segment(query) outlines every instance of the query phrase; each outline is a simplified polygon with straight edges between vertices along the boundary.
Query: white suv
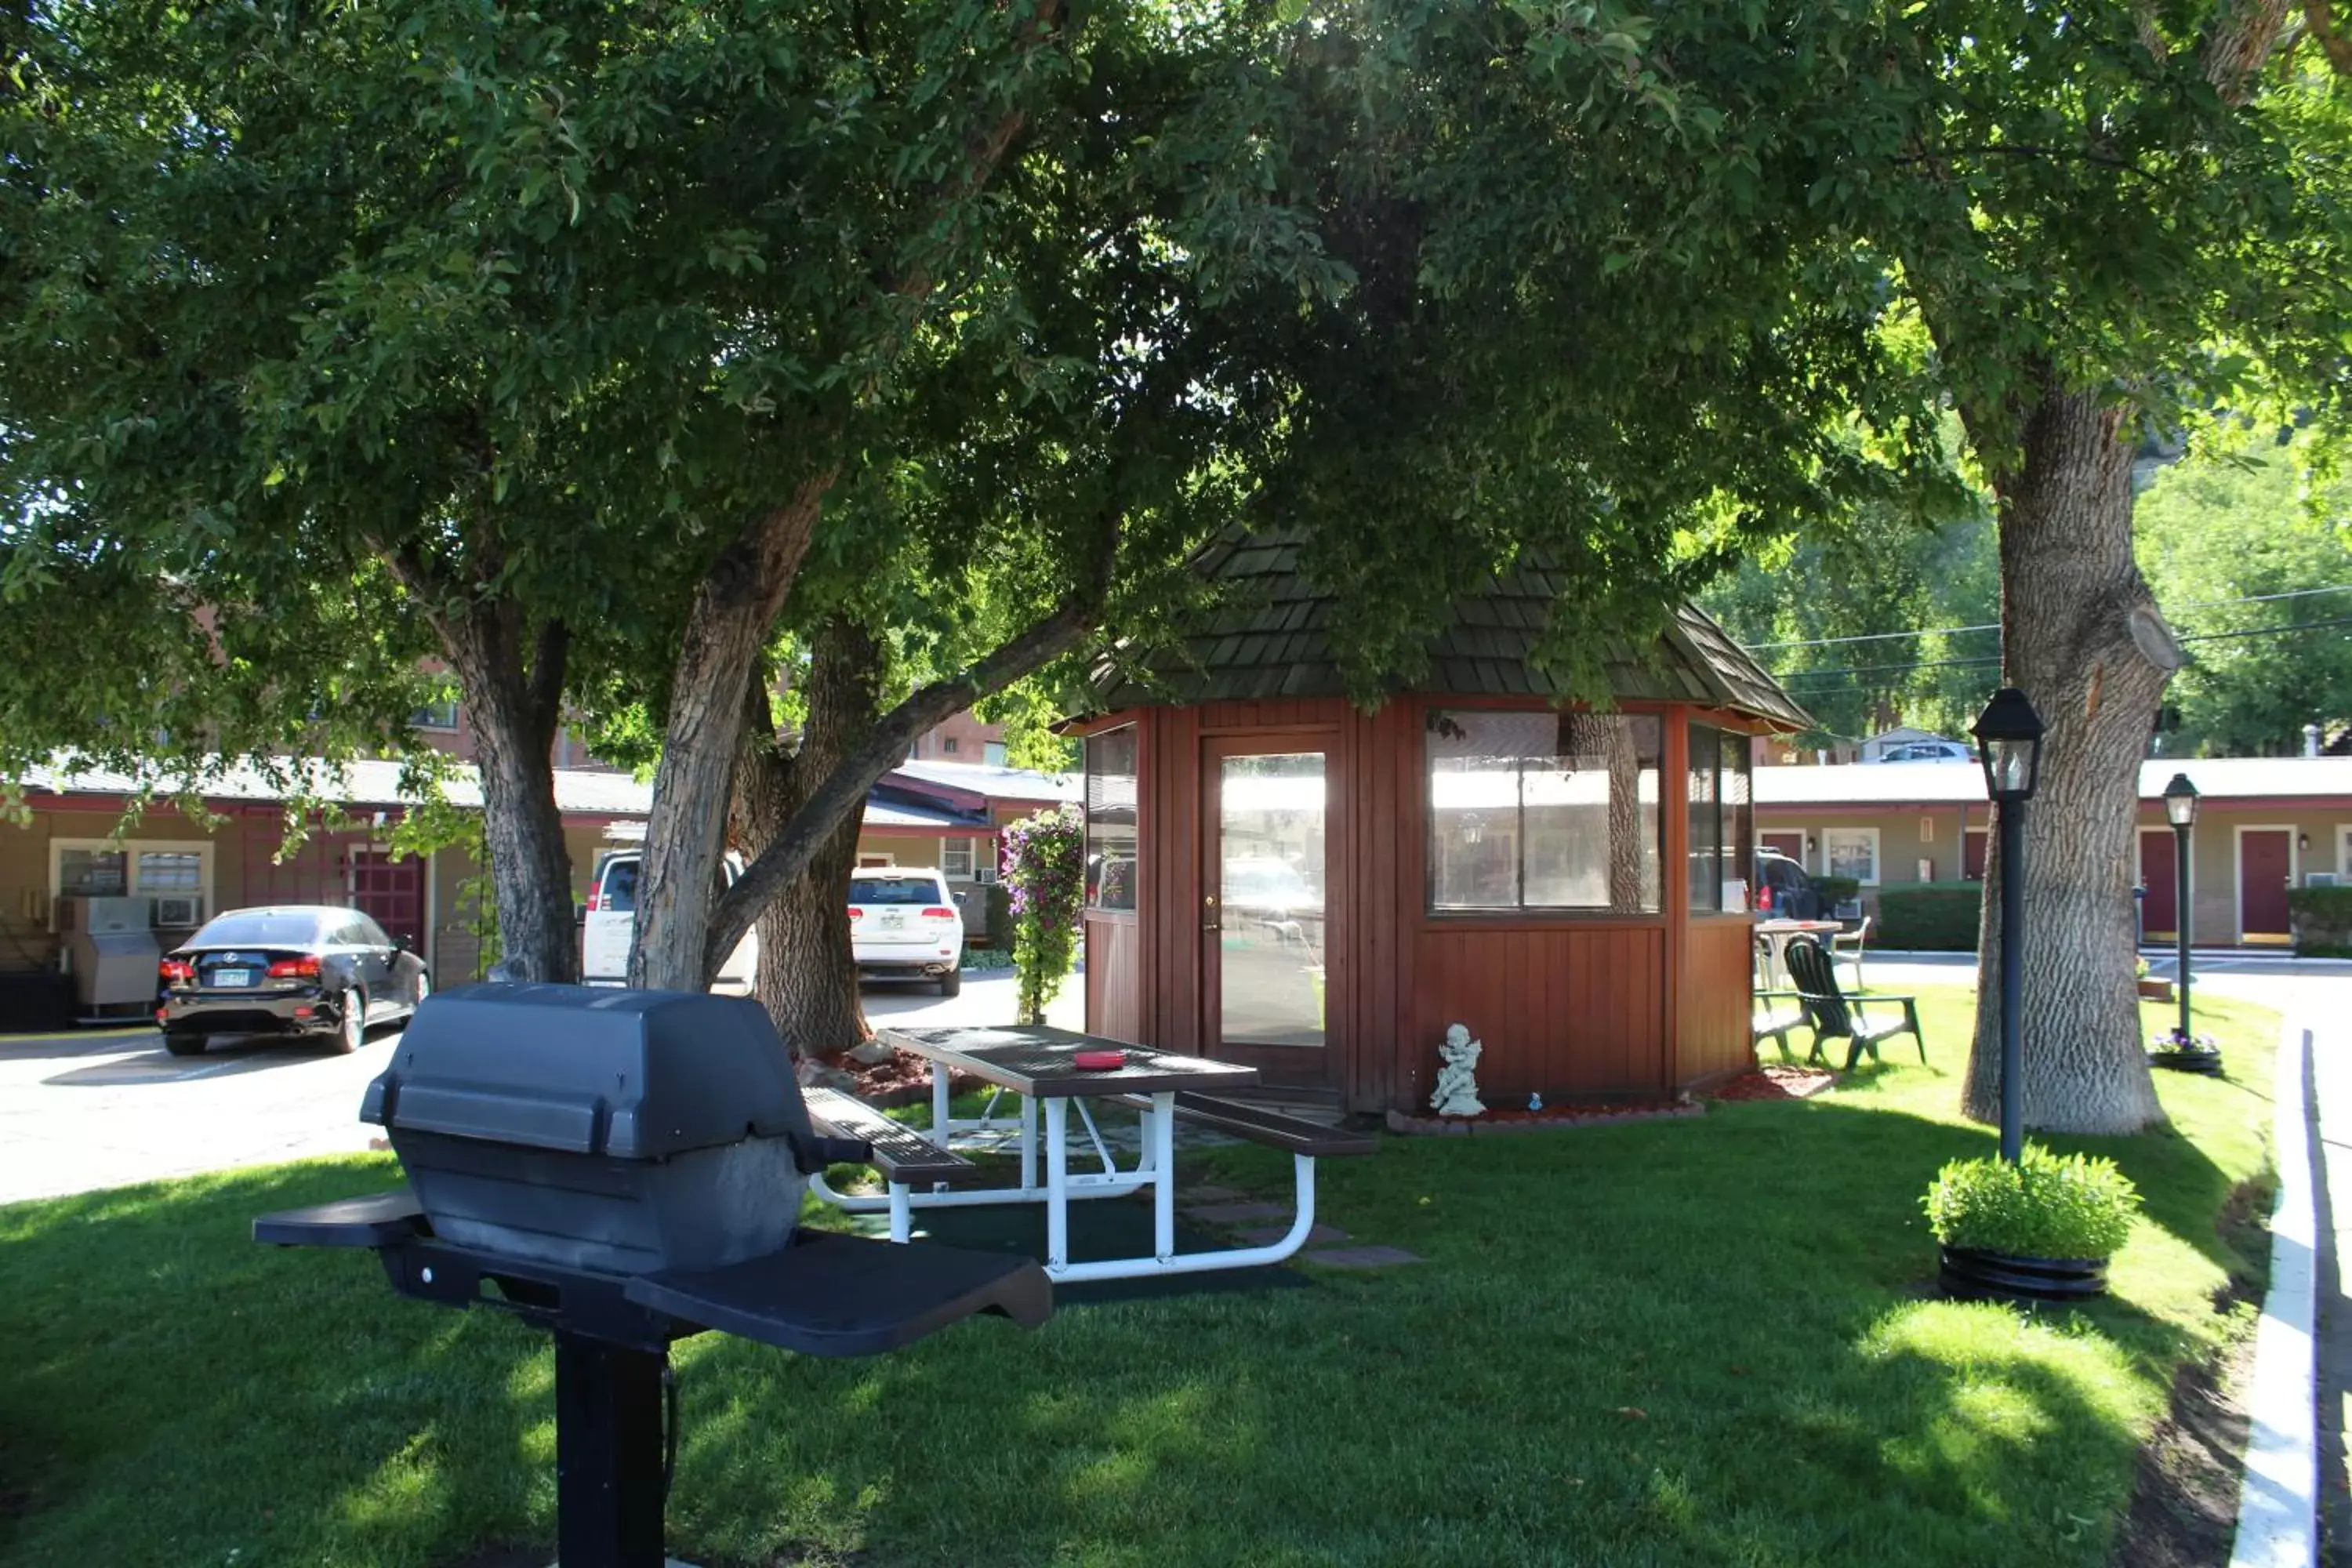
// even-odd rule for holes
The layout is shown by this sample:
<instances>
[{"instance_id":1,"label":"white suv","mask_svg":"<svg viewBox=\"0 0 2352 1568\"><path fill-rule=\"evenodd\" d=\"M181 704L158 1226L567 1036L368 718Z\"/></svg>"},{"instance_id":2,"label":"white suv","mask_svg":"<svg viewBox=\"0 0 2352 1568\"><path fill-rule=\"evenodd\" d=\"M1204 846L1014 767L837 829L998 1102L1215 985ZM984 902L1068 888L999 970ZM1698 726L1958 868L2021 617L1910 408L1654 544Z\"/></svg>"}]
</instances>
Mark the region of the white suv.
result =
<instances>
[{"instance_id":1,"label":"white suv","mask_svg":"<svg viewBox=\"0 0 2352 1568\"><path fill-rule=\"evenodd\" d=\"M961 915L937 868L879 868L857 869L851 881L848 908L854 958L863 977L902 979L937 978L942 996L959 994L964 930Z\"/></svg>"},{"instance_id":2,"label":"white suv","mask_svg":"<svg viewBox=\"0 0 2352 1568\"><path fill-rule=\"evenodd\" d=\"M623 986L634 934L635 911L642 862L641 850L609 852L599 861L591 885L583 924L582 977L586 985ZM711 990L732 994L751 994L756 969L757 933L747 933L728 959ZM723 886L731 886L743 869L739 858L730 853L725 858Z\"/></svg>"}]
</instances>

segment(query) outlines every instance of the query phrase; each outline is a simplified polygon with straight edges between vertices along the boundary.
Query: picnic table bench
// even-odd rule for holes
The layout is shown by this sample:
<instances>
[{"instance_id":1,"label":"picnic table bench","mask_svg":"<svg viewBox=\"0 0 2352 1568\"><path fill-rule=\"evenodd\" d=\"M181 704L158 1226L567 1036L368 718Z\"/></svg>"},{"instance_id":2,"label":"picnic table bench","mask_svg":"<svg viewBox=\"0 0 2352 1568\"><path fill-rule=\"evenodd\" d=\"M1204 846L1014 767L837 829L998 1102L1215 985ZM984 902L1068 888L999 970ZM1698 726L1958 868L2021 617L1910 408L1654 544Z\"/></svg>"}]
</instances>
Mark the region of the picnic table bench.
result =
<instances>
[{"instance_id":1,"label":"picnic table bench","mask_svg":"<svg viewBox=\"0 0 2352 1568\"><path fill-rule=\"evenodd\" d=\"M887 1185L891 1241L911 1240L912 1192L918 1184L932 1189L978 1181L984 1173L980 1166L936 1142L920 1131L893 1120L879 1110L836 1089L806 1088L802 1094L812 1121L819 1132L866 1142L871 1150L867 1162L881 1174Z\"/></svg>"}]
</instances>

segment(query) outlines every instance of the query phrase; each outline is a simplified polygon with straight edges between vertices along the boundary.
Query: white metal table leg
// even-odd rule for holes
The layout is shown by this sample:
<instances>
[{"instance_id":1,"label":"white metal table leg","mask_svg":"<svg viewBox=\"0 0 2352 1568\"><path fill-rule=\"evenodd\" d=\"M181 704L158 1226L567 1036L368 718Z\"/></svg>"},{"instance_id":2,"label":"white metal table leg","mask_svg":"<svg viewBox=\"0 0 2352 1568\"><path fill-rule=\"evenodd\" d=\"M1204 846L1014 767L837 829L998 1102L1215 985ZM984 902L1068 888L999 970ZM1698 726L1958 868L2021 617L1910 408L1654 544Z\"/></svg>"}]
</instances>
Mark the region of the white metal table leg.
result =
<instances>
[{"instance_id":1,"label":"white metal table leg","mask_svg":"<svg viewBox=\"0 0 2352 1568\"><path fill-rule=\"evenodd\" d=\"M1152 1109L1145 1131L1153 1169L1155 1258L1163 1265L1170 1261L1175 1254L1175 1163L1173 1154L1174 1092L1167 1091L1152 1095Z\"/></svg>"},{"instance_id":2,"label":"white metal table leg","mask_svg":"<svg viewBox=\"0 0 2352 1568\"><path fill-rule=\"evenodd\" d=\"M941 1063L934 1061L932 1065L932 1119L931 1140L937 1147L944 1150L950 1148L952 1133L950 1112L951 1074Z\"/></svg>"},{"instance_id":3,"label":"white metal table leg","mask_svg":"<svg viewBox=\"0 0 2352 1568\"><path fill-rule=\"evenodd\" d=\"M1046 1098L1044 1106L1046 1168L1047 1268L1054 1271L1066 1268L1069 1262L1067 1237L1067 1152L1066 1140L1067 1100L1062 1097Z\"/></svg>"},{"instance_id":4,"label":"white metal table leg","mask_svg":"<svg viewBox=\"0 0 2352 1568\"><path fill-rule=\"evenodd\" d=\"M1023 1193L1034 1193L1037 1187L1036 1152L1038 1127L1038 1111L1036 1099L1024 1095L1021 1105L1022 1123L1020 1163L1020 1186Z\"/></svg>"}]
</instances>

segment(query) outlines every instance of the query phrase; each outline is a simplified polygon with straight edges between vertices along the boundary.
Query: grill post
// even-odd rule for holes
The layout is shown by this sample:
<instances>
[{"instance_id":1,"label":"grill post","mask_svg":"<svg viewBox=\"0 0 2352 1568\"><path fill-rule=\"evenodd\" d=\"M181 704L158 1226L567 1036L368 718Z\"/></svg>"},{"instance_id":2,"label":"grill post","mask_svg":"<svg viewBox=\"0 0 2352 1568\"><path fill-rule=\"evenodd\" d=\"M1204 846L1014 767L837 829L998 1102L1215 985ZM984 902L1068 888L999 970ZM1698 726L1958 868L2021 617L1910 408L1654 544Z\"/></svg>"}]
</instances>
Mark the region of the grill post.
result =
<instances>
[{"instance_id":1,"label":"grill post","mask_svg":"<svg viewBox=\"0 0 2352 1568\"><path fill-rule=\"evenodd\" d=\"M558 1489L558 1561L561 1568L665 1568L662 1387L663 1354L558 1329L554 1333Z\"/></svg>"}]
</instances>

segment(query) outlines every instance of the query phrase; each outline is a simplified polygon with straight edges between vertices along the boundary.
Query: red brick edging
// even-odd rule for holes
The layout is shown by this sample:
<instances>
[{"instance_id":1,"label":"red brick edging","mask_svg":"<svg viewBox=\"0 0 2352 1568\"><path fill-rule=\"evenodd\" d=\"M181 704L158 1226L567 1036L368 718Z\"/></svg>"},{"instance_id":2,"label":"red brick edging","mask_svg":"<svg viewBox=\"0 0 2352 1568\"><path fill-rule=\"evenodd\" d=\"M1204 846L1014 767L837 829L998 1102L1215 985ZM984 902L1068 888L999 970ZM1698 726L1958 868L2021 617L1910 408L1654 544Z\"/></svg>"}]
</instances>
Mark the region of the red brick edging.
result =
<instances>
[{"instance_id":1,"label":"red brick edging","mask_svg":"<svg viewBox=\"0 0 2352 1568\"><path fill-rule=\"evenodd\" d=\"M1389 1131L1406 1135L1448 1136L1518 1134L1591 1126L1704 1116L1706 1109L1701 1104L1633 1109L1621 1111L1582 1111L1557 1114L1517 1114L1505 1121L1467 1118L1414 1117L1391 1108L1385 1115Z\"/></svg>"}]
</instances>

